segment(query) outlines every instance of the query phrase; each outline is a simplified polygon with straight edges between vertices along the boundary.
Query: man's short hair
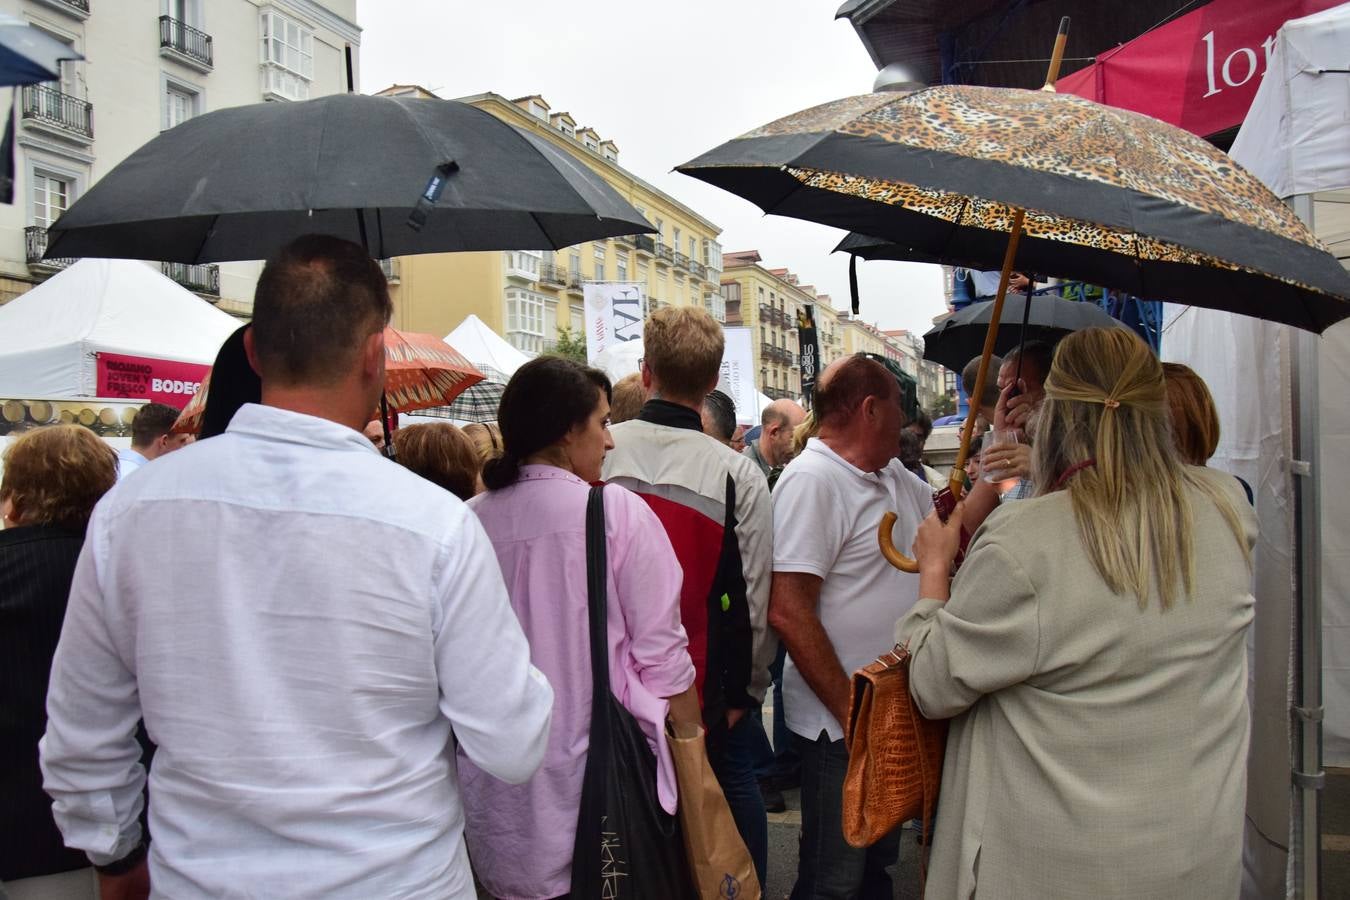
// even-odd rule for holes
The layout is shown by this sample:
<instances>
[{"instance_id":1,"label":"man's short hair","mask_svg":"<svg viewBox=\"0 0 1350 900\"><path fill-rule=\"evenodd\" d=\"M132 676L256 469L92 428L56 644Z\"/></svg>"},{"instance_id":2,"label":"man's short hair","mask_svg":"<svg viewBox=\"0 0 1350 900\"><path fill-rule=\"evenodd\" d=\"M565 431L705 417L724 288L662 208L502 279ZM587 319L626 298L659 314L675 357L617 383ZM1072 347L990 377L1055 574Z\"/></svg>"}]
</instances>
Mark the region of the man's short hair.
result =
<instances>
[{"instance_id":1,"label":"man's short hair","mask_svg":"<svg viewBox=\"0 0 1350 900\"><path fill-rule=\"evenodd\" d=\"M612 389L612 398L610 410L610 424L617 424L636 418L645 402L645 394L640 373L633 373L615 382Z\"/></svg>"},{"instance_id":2,"label":"man's short hair","mask_svg":"<svg viewBox=\"0 0 1350 900\"><path fill-rule=\"evenodd\" d=\"M788 424L790 420L788 416L780 409L775 409L772 403L765 407L761 414L761 428L766 429L772 425L779 424Z\"/></svg>"},{"instance_id":3,"label":"man's short hair","mask_svg":"<svg viewBox=\"0 0 1350 900\"><path fill-rule=\"evenodd\" d=\"M165 404L153 402L144 405L136 412L131 425L132 445L136 447L147 447L160 437L170 433L180 414L179 410Z\"/></svg>"},{"instance_id":4,"label":"man's short hair","mask_svg":"<svg viewBox=\"0 0 1350 900\"><path fill-rule=\"evenodd\" d=\"M825 378L817 385L814 396L814 410L817 420L822 427L839 426L856 414L868 396L890 397L899 392L899 386L895 378L886 367L862 354L854 354L831 366Z\"/></svg>"},{"instance_id":5,"label":"man's short hair","mask_svg":"<svg viewBox=\"0 0 1350 900\"><path fill-rule=\"evenodd\" d=\"M729 442L734 434L736 427L735 405L731 398L720 390L714 390L705 397L703 406L708 412L710 420L717 432L715 436L724 441Z\"/></svg>"},{"instance_id":6,"label":"man's short hair","mask_svg":"<svg viewBox=\"0 0 1350 900\"><path fill-rule=\"evenodd\" d=\"M253 313L253 342L262 377L284 385L330 385L346 376L356 364L363 340L387 326L393 311L385 277L378 264L359 245L328 235L306 235L292 241L267 263L257 284Z\"/></svg>"},{"instance_id":7,"label":"man's short hair","mask_svg":"<svg viewBox=\"0 0 1350 900\"><path fill-rule=\"evenodd\" d=\"M645 324L643 334L644 363L652 372L654 378L668 397L686 400L701 398L710 385L716 382L720 370L725 342L721 327L704 309L696 307L665 307L652 314Z\"/></svg>"},{"instance_id":8,"label":"man's short hair","mask_svg":"<svg viewBox=\"0 0 1350 900\"><path fill-rule=\"evenodd\" d=\"M911 419L908 426L912 431L916 431L920 439L921 445L926 442L931 435L933 428L932 420L929 414L923 409L919 407Z\"/></svg>"},{"instance_id":9,"label":"man's short hair","mask_svg":"<svg viewBox=\"0 0 1350 900\"><path fill-rule=\"evenodd\" d=\"M992 355L990 360L983 398L978 403L974 396L975 384L978 374L981 357L975 357L963 368L961 377L964 392L974 405L978 407L993 407L998 403L999 390L997 386L997 374L1004 360L996 355Z\"/></svg>"},{"instance_id":10,"label":"man's short hair","mask_svg":"<svg viewBox=\"0 0 1350 900\"><path fill-rule=\"evenodd\" d=\"M1038 383L1043 382L1048 375L1052 364L1054 351L1051 345L1043 341L1035 340L1024 343L1019 350L1015 348L1001 360L1003 365L1011 365L1016 368L1019 355L1022 359L1022 377L1026 378L1026 368L1031 365L1035 372L1035 378Z\"/></svg>"}]
</instances>

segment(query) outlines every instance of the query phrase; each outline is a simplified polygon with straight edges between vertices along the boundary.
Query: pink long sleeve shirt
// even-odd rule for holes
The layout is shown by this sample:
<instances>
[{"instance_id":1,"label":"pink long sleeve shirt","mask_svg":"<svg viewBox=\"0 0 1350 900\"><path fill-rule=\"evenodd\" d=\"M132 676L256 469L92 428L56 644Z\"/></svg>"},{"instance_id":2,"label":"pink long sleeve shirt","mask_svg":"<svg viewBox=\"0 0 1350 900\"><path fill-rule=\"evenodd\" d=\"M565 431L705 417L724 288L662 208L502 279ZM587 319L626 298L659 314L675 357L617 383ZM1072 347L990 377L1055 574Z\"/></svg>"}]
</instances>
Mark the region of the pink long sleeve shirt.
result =
<instances>
[{"instance_id":1,"label":"pink long sleeve shirt","mask_svg":"<svg viewBox=\"0 0 1350 900\"><path fill-rule=\"evenodd\" d=\"M482 772L461 754L458 762L467 818L466 837L476 874L493 896L507 900L535 900L563 895L570 891L570 869L588 744L592 690L588 629L585 518L589 486L573 474L552 466L524 466L518 483L470 500L497 553L512 605L529 642L533 664L546 675L554 690L553 718L545 758L537 773L524 784L510 785ZM658 759L658 797L669 813L676 811L677 793L674 768L663 732L669 698L691 686L695 675L679 613L681 569L662 525L639 496L612 484L604 490L608 557L608 653L612 691L643 727Z\"/></svg>"}]
</instances>

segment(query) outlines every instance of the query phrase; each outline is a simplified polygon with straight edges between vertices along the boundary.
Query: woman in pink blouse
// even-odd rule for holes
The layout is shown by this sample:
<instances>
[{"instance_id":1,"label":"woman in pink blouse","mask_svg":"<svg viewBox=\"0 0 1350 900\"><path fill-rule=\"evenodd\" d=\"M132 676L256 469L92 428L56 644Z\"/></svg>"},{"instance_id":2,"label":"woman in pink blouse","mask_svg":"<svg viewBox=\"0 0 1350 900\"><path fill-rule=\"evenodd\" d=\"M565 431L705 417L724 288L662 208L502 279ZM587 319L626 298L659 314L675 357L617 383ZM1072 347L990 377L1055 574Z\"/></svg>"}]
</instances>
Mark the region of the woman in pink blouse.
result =
<instances>
[{"instance_id":1,"label":"woman in pink blouse","mask_svg":"<svg viewBox=\"0 0 1350 900\"><path fill-rule=\"evenodd\" d=\"M559 357L541 357L519 368L500 399L499 423L506 451L486 466L482 477L488 491L469 502L494 545L514 608L530 644L533 664L547 676L555 694L549 743L543 764L533 778L521 785L506 784L477 769L464 755L458 757L466 814L466 837L476 875L489 892L502 900L546 900L567 895L588 744L592 690L588 632L585 518L590 483L599 482L604 453L613 446L608 430L610 383L603 373ZM657 758L659 799L667 812L675 813L677 796L674 768L663 733L666 716L696 725L701 719L693 687L694 671L679 613L681 569L662 526L642 499L617 485L605 488L608 577L608 645L612 691L642 726Z\"/></svg>"}]
</instances>

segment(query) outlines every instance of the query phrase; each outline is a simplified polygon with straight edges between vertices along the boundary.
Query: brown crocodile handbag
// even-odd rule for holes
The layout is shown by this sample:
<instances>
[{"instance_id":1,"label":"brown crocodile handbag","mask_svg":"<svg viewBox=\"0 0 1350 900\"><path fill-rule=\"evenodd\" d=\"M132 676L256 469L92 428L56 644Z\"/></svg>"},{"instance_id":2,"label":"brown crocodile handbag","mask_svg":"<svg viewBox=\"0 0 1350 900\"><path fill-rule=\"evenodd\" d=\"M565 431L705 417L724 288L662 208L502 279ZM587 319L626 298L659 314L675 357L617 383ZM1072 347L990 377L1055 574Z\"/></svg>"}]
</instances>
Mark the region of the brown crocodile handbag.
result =
<instances>
[{"instance_id":1,"label":"brown crocodile handbag","mask_svg":"<svg viewBox=\"0 0 1350 900\"><path fill-rule=\"evenodd\" d=\"M905 646L899 646L853 674L849 718L845 735L849 756L843 791L843 833L850 846L868 847L906 821L920 819L924 844L928 842L938 794L948 721L923 718L910 695L908 682L910 655Z\"/></svg>"}]
</instances>

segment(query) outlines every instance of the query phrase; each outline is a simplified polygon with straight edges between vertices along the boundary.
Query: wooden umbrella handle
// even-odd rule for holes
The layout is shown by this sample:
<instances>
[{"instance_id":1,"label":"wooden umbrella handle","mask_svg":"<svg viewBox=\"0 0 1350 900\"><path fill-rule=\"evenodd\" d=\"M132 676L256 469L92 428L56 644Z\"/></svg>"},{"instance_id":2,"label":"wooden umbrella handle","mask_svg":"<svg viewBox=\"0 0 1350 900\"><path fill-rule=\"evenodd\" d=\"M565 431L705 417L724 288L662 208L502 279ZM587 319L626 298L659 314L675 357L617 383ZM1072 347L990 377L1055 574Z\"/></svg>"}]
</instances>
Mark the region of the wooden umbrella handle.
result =
<instances>
[{"instance_id":1,"label":"wooden umbrella handle","mask_svg":"<svg viewBox=\"0 0 1350 900\"><path fill-rule=\"evenodd\" d=\"M1045 84L1041 90L1055 93L1055 87L1063 60L1070 20L1069 16L1064 16L1061 20L1055 42Z\"/></svg>"},{"instance_id":2,"label":"wooden umbrella handle","mask_svg":"<svg viewBox=\"0 0 1350 900\"><path fill-rule=\"evenodd\" d=\"M968 456L974 428L988 375L1004 303L1025 219L1025 209L1016 209L1014 216L1000 279L967 417L963 426L957 457L949 483L953 499L959 500L963 491L964 482L962 476ZM894 546L892 529L897 518L894 513L888 512L883 515L878 531L878 541L882 555L892 565L903 572L917 573L919 569L916 561L904 555Z\"/></svg>"}]
</instances>

